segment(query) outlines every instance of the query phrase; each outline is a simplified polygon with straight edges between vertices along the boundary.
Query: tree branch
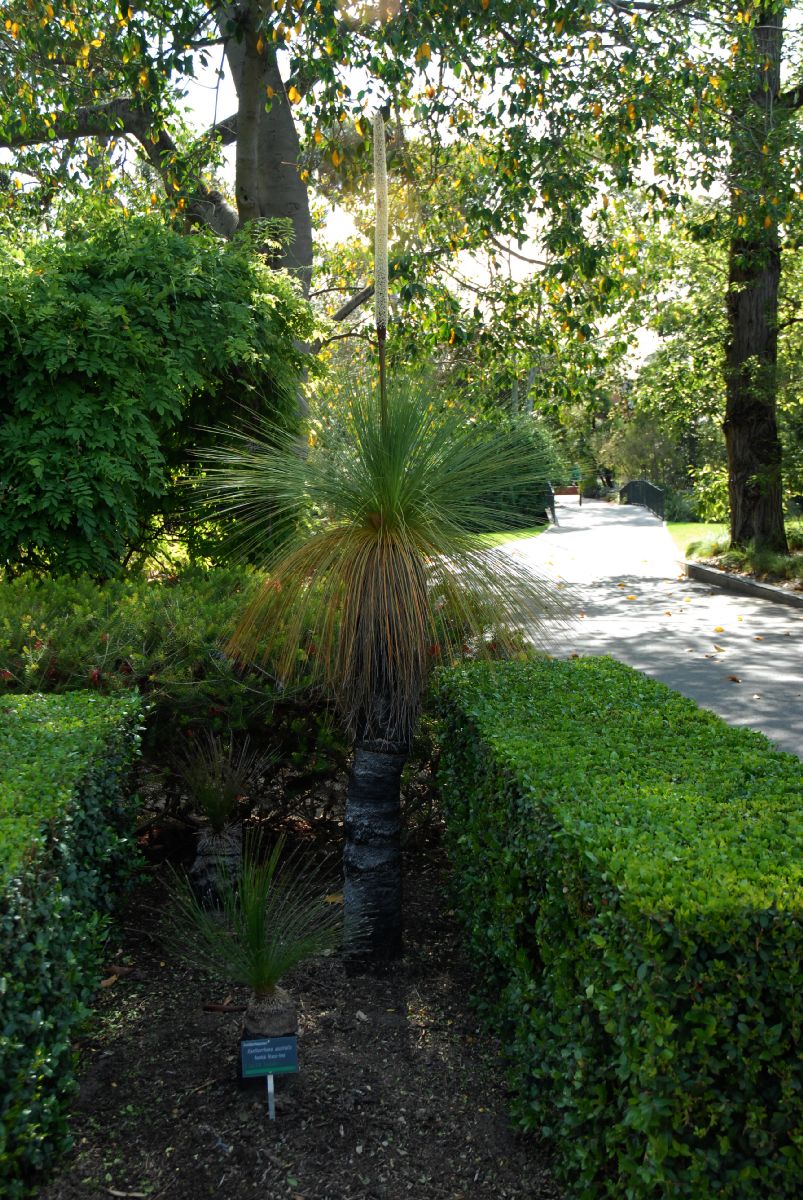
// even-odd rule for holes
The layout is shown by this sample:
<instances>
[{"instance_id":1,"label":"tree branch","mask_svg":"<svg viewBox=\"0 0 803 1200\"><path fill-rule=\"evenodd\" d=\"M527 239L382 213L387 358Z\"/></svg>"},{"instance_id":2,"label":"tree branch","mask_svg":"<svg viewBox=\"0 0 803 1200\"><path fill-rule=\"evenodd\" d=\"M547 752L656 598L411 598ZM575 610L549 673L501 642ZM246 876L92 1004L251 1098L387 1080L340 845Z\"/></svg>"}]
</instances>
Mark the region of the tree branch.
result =
<instances>
[{"instance_id":1,"label":"tree branch","mask_svg":"<svg viewBox=\"0 0 803 1200\"><path fill-rule=\"evenodd\" d=\"M144 136L149 126L146 113L135 107L130 97L121 97L100 104L78 108L73 112L59 113L49 127L43 124L36 128L28 127L13 134L0 138L0 146L10 149L17 149L28 146L63 140L77 140L89 137L129 133L137 137Z\"/></svg>"},{"instance_id":2,"label":"tree branch","mask_svg":"<svg viewBox=\"0 0 803 1200\"><path fill-rule=\"evenodd\" d=\"M227 146L232 144L236 141L238 134L238 113L235 112L227 117L218 121L206 131L204 136L207 138L218 137L222 146Z\"/></svg>"},{"instance_id":3,"label":"tree branch","mask_svg":"<svg viewBox=\"0 0 803 1200\"><path fill-rule=\"evenodd\" d=\"M546 261L527 257L508 246L506 246L492 235L488 235L488 240L498 249L504 254L508 254L526 263L542 267L546 267L549 265Z\"/></svg>"},{"instance_id":4,"label":"tree branch","mask_svg":"<svg viewBox=\"0 0 803 1200\"><path fill-rule=\"evenodd\" d=\"M335 313L331 319L335 321L342 321L374 295L374 284L372 282L357 293L339 309Z\"/></svg>"},{"instance_id":5,"label":"tree branch","mask_svg":"<svg viewBox=\"0 0 803 1200\"><path fill-rule=\"evenodd\" d=\"M155 143L150 112L138 108L131 97L121 97L95 105L82 107L70 113L59 113L49 127L28 128L0 139L0 146L13 149L64 141L76 141L87 138L129 135L138 142L146 158L162 179L169 194L174 193L173 182L180 170L176 165L181 161L173 138L164 130L157 130ZM208 188L195 178L187 191L187 213L191 220L207 225L221 236L230 239L238 227L237 214L220 192Z\"/></svg>"}]
</instances>

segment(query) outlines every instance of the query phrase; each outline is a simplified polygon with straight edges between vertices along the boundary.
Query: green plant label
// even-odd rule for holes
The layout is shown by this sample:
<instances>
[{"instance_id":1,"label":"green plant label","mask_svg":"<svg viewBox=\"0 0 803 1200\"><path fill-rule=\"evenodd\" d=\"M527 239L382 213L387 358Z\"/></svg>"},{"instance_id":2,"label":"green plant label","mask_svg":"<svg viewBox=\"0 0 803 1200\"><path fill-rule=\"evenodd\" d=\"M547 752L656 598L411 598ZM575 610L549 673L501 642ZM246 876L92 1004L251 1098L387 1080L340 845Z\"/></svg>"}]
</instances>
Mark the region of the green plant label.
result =
<instances>
[{"instance_id":1,"label":"green plant label","mask_svg":"<svg viewBox=\"0 0 803 1200\"><path fill-rule=\"evenodd\" d=\"M273 1074L298 1072L297 1036L292 1036L244 1040L241 1043L241 1056L242 1074L244 1078L258 1077Z\"/></svg>"}]
</instances>

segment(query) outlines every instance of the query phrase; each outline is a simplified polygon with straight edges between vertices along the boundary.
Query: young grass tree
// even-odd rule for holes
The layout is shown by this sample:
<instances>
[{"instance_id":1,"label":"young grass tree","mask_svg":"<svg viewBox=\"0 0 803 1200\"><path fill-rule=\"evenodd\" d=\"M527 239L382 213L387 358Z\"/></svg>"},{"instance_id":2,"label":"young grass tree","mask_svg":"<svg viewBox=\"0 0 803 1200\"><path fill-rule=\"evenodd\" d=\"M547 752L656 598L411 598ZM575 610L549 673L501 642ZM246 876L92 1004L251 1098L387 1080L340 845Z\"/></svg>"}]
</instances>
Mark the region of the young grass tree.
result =
<instances>
[{"instance_id":1,"label":"young grass tree","mask_svg":"<svg viewBox=\"0 0 803 1200\"><path fill-rule=\"evenodd\" d=\"M177 879L170 917L169 944L184 961L223 981L250 987L251 997L243 1020L243 1036L248 1038L285 1036L296 1032L297 1020L295 1002L279 982L288 971L309 957L334 948L340 939L340 912L326 901L326 888L321 877L292 854L284 856L284 843L281 838L263 860L248 845L239 877L219 876L217 884L221 910L211 910L202 903L188 880Z\"/></svg>"},{"instance_id":2,"label":"young grass tree","mask_svg":"<svg viewBox=\"0 0 803 1200\"><path fill-rule=\"evenodd\" d=\"M497 498L509 494L511 478L536 485L548 475L524 441L507 432L479 432L461 411L441 405L427 382L391 379L387 386L356 390L350 406L310 450L279 429L233 433L209 473L208 485L219 506L237 517L251 547L283 520L287 537L266 562L267 580L245 613L229 645L242 658L254 658L265 646L283 679L299 673L299 649L307 649L300 672L331 695L355 744L346 805L344 863L345 955L355 969L398 957L401 949L400 783L430 666L467 653L482 655L492 638L495 651L520 649L519 629L533 630L560 610L550 587L520 567L506 552L483 547L476 534L517 525L517 514ZM377 293L386 288L387 262L376 264ZM379 344L383 306L378 298L377 309ZM378 235L376 246L386 254L387 240ZM381 119L375 123L376 139L383 138Z\"/></svg>"}]
</instances>

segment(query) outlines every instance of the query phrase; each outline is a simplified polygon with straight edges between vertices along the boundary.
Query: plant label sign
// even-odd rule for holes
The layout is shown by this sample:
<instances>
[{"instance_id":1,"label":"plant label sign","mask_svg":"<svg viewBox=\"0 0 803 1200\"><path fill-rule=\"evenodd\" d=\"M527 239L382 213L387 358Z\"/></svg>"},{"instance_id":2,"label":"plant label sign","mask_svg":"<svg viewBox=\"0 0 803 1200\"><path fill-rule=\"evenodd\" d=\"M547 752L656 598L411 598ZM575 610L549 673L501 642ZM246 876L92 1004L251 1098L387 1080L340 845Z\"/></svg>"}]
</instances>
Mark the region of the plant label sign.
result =
<instances>
[{"instance_id":1,"label":"plant label sign","mask_svg":"<svg viewBox=\"0 0 803 1200\"><path fill-rule=\"evenodd\" d=\"M298 1071L297 1036L292 1036L243 1040L241 1044L241 1064L243 1077L248 1078L296 1072Z\"/></svg>"}]
</instances>

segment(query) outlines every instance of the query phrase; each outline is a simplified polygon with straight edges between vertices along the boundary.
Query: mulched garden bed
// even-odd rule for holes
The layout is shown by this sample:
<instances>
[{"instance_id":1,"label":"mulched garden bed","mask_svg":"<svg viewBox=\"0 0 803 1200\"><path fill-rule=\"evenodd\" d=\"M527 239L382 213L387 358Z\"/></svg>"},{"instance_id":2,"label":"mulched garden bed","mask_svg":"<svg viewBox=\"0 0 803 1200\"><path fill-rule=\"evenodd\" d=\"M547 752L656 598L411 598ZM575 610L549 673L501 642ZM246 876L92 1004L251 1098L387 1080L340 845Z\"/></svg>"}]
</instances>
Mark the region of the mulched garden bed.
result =
<instances>
[{"instance_id":1,"label":"mulched garden bed","mask_svg":"<svg viewBox=\"0 0 803 1200\"><path fill-rule=\"evenodd\" d=\"M473 980L447 900L447 868L438 845L429 844L406 853L406 955L386 977L347 978L337 957L322 957L298 969L286 982L300 1003L299 1074L276 1079L277 1120L269 1122L263 1090L239 1091L235 1081L243 990L217 988L172 959L157 934L165 913L161 866L152 867L152 880L140 888L124 915L119 952L112 953L91 1026L80 1041L80 1092L73 1104L74 1149L39 1193L40 1200L66 1200L103 1196L199 1200L203 1197L315 1200L390 1200L412 1196L431 1200L469 1198L560 1200L545 1148L535 1139L511 1132L506 1113L505 1073L498 1041L480 1032L468 999ZM210 1003L230 1011L204 1011Z\"/></svg>"}]
</instances>

